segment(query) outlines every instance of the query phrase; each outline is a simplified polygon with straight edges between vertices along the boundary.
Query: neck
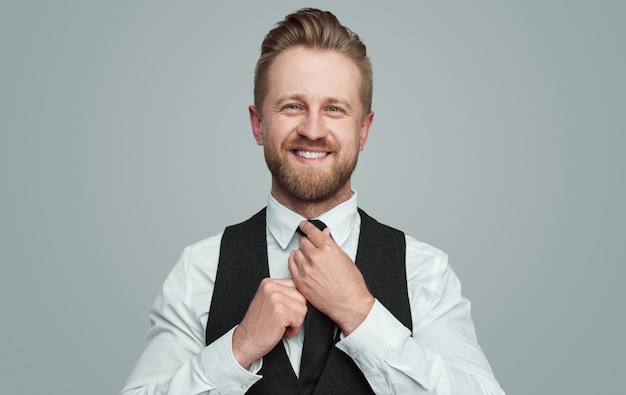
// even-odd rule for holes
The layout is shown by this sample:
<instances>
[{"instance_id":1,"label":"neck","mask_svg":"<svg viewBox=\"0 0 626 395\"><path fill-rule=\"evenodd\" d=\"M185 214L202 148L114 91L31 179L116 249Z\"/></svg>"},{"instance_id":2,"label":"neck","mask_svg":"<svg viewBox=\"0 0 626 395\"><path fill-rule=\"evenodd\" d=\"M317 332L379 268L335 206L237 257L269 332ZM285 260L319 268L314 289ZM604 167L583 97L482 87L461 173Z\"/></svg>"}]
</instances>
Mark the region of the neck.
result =
<instances>
[{"instance_id":1,"label":"neck","mask_svg":"<svg viewBox=\"0 0 626 395\"><path fill-rule=\"evenodd\" d=\"M330 210L342 203L350 199L352 195L350 181L348 181L339 191L332 196L324 200L312 202L310 201L303 201L287 193L274 182L272 184L272 189L271 194L279 203L307 219L313 219Z\"/></svg>"}]
</instances>

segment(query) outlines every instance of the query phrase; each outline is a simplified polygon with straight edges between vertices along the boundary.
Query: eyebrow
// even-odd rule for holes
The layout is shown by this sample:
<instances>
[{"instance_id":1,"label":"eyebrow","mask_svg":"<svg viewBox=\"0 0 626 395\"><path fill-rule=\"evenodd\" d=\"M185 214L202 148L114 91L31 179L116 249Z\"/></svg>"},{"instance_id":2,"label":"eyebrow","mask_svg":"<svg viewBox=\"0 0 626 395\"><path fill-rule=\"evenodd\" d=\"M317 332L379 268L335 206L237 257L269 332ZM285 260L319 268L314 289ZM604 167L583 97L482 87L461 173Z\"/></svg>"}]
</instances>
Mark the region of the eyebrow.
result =
<instances>
[{"instance_id":1,"label":"eyebrow","mask_svg":"<svg viewBox=\"0 0 626 395\"><path fill-rule=\"evenodd\" d=\"M280 106L286 102L293 101L293 100L300 101L305 101L304 95L300 94L293 94L291 95L286 95L279 97L275 104L278 106ZM323 99L323 103L336 103L340 104L345 107L349 111L353 111L352 105L345 99L338 97L327 97Z\"/></svg>"}]
</instances>

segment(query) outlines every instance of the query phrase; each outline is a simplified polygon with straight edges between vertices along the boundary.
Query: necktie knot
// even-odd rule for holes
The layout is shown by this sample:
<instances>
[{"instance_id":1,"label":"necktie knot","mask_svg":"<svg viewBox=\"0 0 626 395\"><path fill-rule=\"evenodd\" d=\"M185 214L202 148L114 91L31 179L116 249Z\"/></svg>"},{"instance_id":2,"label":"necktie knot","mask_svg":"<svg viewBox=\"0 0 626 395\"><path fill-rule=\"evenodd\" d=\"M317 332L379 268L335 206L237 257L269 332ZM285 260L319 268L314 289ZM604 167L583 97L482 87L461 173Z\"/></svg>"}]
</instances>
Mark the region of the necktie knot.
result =
<instances>
[{"instance_id":1,"label":"necktie knot","mask_svg":"<svg viewBox=\"0 0 626 395\"><path fill-rule=\"evenodd\" d=\"M315 226L320 230L322 231L327 228L326 224L320 220L316 219L308 220L308 222L312 223ZM296 232L303 236L308 236L299 228L301 227L297 227Z\"/></svg>"}]
</instances>

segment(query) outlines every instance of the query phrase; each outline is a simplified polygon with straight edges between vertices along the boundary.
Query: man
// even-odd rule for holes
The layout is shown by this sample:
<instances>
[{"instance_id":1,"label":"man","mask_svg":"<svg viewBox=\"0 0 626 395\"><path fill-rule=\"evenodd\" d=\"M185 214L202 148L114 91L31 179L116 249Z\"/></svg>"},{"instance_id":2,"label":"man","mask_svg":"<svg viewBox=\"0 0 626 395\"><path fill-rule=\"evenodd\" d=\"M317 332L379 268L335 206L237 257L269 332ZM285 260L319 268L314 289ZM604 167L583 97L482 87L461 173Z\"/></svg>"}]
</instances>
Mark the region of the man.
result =
<instances>
[{"instance_id":1,"label":"man","mask_svg":"<svg viewBox=\"0 0 626 395\"><path fill-rule=\"evenodd\" d=\"M188 247L168 277L152 310L147 345L122 394L341 393L412 394L503 394L476 340L468 301L461 296L458 280L448 265L446 254L379 223L357 208L356 193L351 188L351 177L373 121L371 67L364 45L329 12L305 8L284 18L265 38L255 74L254 105L249 108L253 137L264 149L267 165L273 177L268 207L243 223L226 229L223 233ZM313 342L316 335L325 336L328 346ZM329 323L326 329L314 328Z\"/></svg>"}]
</instances>

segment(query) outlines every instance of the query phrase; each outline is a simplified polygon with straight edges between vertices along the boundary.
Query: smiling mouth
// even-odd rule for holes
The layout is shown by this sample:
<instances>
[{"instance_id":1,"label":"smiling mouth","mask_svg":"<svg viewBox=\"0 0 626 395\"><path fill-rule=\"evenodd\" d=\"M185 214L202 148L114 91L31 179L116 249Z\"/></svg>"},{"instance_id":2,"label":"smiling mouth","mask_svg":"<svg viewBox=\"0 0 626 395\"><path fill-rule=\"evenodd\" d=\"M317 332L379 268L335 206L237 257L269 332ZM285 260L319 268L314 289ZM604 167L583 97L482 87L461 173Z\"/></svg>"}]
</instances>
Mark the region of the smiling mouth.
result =
<instances>
[{"instance_id":1,"label":"smiling mouth","mask_svg":"<svg viewBox=\"0 0 626 395\"><path fill-rule=\"evenodd\" d=\"M324 157L328 155L330 153L326 152L315 152L299 150L295 150L294 153L298 156L307 159L316 159Z\"/></svg>"}]
</instances>

